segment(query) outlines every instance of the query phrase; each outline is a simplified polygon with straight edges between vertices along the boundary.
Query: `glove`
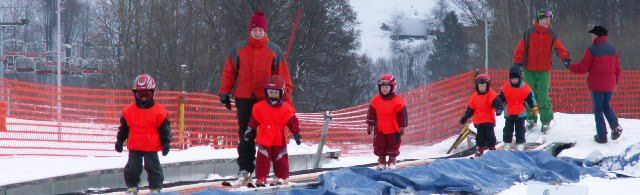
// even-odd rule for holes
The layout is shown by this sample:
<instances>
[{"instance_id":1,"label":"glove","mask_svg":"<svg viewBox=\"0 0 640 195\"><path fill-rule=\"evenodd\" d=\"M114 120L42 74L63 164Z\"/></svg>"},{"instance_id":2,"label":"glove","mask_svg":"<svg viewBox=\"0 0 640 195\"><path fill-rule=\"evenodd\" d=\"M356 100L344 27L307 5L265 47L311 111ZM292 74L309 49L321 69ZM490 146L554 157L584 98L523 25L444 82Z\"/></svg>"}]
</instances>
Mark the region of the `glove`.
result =
<instances>
[{"instance_id":1,"label":"glove","mask_svg":"<svg viewBox=\"0 0 640 195\"><path fill-rule=\"evenodd\" d=\"M119 141L118 140L115 144L115 150L119 153L121 153L123 150L123 142Z\"/></svg>"},{"instance_id":2,"label":"glove","mask_svg":"<svg viewBox=\"0 0 640 195\"><path fill-rule=\"evenodd\" d=\"M162 154L164 156L166 156L169 152L171 147L169 143L165 143L164 145L163 143Z\"/></svg>"},{"instance_id":3,"label":"glove","mask_svg":"<svg viewBox=\"0 0 640 195\"><path fill-rule=\"evenodd\" d=\"M570 58L566 58L568 59L563 60L563 63L566 68L569 69L570 65L571 65L572 61Z\"/></svg>"},{"instance_id":4,"label":"glove","mask_svg":"<svg viewBox=\"0 0 640 195\"><path fill-rule=\"evenodd\" d=\"M368 125L367 130L367 134L370 135L371 135L374 130L374 126L372 125Z\"/></svg>"},{"instance_id":5,"label":"glove","mask_svg":"<svg viewBox=\"0 0 640 195\"><path fill-rule=\"evenodd\" d=\"M247 128L244 133L244 141L247 142L252 139L252 129L251 127L247 127Z\"/></svg>"},{"instance_id":6,"label":"glove","mask_svg":"<svg viewBox=\"0 0 640 195\"><path fill-rule=\"evenodd\" d=\"M465 124L466 123L468 119L467 118L463 116L460 120L460 122L459 120L460 124Z\"/></svg>"},{"instance_id":7,"label":"glove","mask_svg":"<svg viewBox=\"0 0 640 195\"><path fill-rule=\"evenodd\" d=\"M539 111L537 107L532 107L531 111L529 112L533 115L538 115Z\"/></svg>"},{"instance_id":8,"label":"glove","mask_svg":"<svg viewBox=\"0 0 640 195\"><path fill-rule=\"evenodd\" d=\"M496 116L501 116L501 115L503 112L503 110L497 110L496 112Z\"/></svg>"},{"instance_id":9,"label":"glove","mask_svg":"<svg viewBox=\"0 0 640 195\"><path fill-rule=\"evenodd\" d=\"M228 94L219 94L220 99L221 103L225 105L225 107L229 110L231 110L231 104L230 95Z\"/></svg>"},{"instance_id":10,"label":"glove","mask_svg":"<svg viewBox=\"0 0 640 195\"><path fill-rule=\"evenodd\" d=\"M301 143L301 137L299 133L295 133L294 135L294 139L297 145L300 145Z\"/></svg>"}]
</instances>

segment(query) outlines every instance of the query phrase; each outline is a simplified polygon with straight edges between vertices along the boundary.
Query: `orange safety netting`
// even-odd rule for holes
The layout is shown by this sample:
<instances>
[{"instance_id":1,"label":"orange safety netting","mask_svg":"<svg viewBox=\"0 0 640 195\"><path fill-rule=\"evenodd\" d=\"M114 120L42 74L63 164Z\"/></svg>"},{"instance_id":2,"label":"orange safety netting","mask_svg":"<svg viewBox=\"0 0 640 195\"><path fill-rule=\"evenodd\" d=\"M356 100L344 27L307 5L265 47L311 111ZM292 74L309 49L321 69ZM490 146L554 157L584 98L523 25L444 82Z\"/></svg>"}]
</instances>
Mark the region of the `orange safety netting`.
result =
<instances>
[{"instance_id":1,"label":"orange safety netting","mask_svg":"<svg viewBox=\"0 0 640 195\"><path fill-rule=\"evenodd\" d=\"M114 90L62 87L59 94L55 86L44 85L10 80L0 80L0 156L117 156L114 147L121 109L134 102L131 90ZM408 100L409 126L403 139L403 147L430 145L441 141L457 134L461 127L458 121L466 107L470 95L474 90L472 80L474 72L469 72L430 84L399 94ZM173 133L173 148L184 149L195 146L209 146L215 148L233 148L237 146L238 128L234 110L229 111L221 105L217 96L203 93L185 93L170 91L158 91L155 98L170 111ZM372 136L366 134L365 118L369 104L365 104L331 112L333 119L330 124L327 145L333 148L339 148L347 155L366 153L372 153ZM554 112L573 113L592 113L591 93L586 86L586 75L576 75L564 70L552 71L551 92ZM628 70L623 72L623 76L615 93L612 104L618 116L625 118L640 118L640 70ZM298 113L302 129L301 134L305 142L317 143L320 139L324 121L324 113ZM507 70L491 70L492 88L497 91L501 85L506 82ZM180 102L184 102L184 130L180 131Z\"/></svg>"}]
</instances>

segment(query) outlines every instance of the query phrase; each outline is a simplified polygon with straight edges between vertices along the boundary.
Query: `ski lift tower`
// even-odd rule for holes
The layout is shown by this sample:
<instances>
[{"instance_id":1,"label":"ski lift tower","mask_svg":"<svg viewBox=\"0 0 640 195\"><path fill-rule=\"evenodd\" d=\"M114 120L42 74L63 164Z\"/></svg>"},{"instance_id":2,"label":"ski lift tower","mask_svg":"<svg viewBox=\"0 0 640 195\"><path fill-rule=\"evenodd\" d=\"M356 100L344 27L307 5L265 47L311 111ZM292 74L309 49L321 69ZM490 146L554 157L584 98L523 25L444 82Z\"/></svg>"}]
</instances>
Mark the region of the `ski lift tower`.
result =
<instances>
[{"instance_id":1,"label":"ski lift tower","mask_svg":"<svg viewBox=\"0 0 640 195\"><path fill-rule=\"evenodd\" d=\"M485 34L485 69L488 74L488 60L489 54L488 47L489 37L491 33L491 27L492 27L495 20L494 14L494 10L492 8L488 8L488 9L484 14L484 20L485 24L484 28Z\"/></svg>"},{"instance_id":2,"label":"ski lift tower","mask_svg":"<svg viewBox=\"0 0 640 195\"><path fill-rule=\"evenodd\" d=\"M4 53L5 30L9 28L15 28L21 26L25 26L25 33L27 32L26 26L29 22L28 15L28 4L21 3L20 1L14 2L12 1L9 5L0 7L0 22L0 43L4 43L0 47L0 53L2 56L0 63L4 63L5 58ZM23 11L24 15L23 16L24 18L17 19L13 18L7 18L7 15L3 13L11 13L15 11L19 12ZM0 68L0 78L4 78L4 73L5 69L4 64Z\"/></svg>"}]
</instances>

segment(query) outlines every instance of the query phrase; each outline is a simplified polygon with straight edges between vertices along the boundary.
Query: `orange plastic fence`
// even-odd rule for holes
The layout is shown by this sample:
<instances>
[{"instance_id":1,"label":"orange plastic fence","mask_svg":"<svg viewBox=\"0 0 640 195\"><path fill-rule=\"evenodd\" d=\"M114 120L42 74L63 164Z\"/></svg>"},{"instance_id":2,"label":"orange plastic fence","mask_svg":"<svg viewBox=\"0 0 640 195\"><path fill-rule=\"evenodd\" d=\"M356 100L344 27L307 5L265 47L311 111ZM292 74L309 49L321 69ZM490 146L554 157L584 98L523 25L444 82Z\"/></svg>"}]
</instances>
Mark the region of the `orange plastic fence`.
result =
<instances>
[{"instance_id":1,"label":"orange plastic fence","mask_svg":"<svg viewBox=\"0 0 640 195\"><path fill-rule=\"evenodd\" d=\"M132 91L128 90L114 90L62 87L60 95L55 86L43 85L10 80L0 80L0 156L91 156L104 157L117 155L113 148L118 127L121 109L127 105L133 103ZM458 133L461 127L457 122L466 106L469 96L474 90L471 80L475 72L469 72L401 93L408 103L409 125L403 138L403 147L427 145L437 143ZM238 129L234 110L228 111L220 104L218 96L202 93L185 93L170 91L159 91L155 98L168 109L171 115L173 134L173 148L184 149L195 146L209 146L215 148L233 148L237 146ZM365 118L367 113L368 104L332 111L333 119L330 125L327 146L342 149L345 155L372 153L372 136L366 134ZM586 75L575 75L564 70L552 71L551 92L554 111L568 113L592 113L591 94L586 86ZM640 70L624 71L623 78L619 84L612 103L618 115L625 118L640 118ZM299 113L302 129L302 136L305 142L318 143L325 118L322 113ZM495 91L506 81L507 70L491 70L493 80L492 87ZM181 100L185 101L184 122L184 132L179 130L179 110Z\"/></svg>"}]
</instances>

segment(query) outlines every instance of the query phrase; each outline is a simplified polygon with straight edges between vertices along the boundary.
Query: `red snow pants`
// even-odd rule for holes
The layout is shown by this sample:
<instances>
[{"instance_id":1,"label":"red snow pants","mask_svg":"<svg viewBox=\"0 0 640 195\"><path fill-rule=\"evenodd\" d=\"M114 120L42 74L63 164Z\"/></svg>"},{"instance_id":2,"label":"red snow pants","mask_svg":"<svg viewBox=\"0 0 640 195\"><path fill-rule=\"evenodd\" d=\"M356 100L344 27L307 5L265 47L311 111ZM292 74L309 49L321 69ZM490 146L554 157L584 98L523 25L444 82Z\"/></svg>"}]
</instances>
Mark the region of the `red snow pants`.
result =
<instances>
[{"instance_id":1,"label":"red snow pants","mask_svg":"<svg viewBox=\"0 0 640 195\"><path fill-rule=\"evenodd\" d=\"M255 173L258 180L265 180L268 176L270 171L271 163L273 161L273 168L276 178L286 179L290 176L289 165L287 149L286 143L281 146L272 146L268 147L258 144L258 149L256 161L256 169Z\"/></svg>"},{"instance_id":2,"label":"red snow pants","mask_svg":"<svg viewBox=\"0 0 640 195\"><path fill-rule=\"evenodd\" d=\"M380 131L375 131L374 138L373 147L374 145L374 154L377 156L397 156L400 154L399 147L400 149L401 139L401 135L398 133L384 134Z\"/></svg>"}]
</instances>

